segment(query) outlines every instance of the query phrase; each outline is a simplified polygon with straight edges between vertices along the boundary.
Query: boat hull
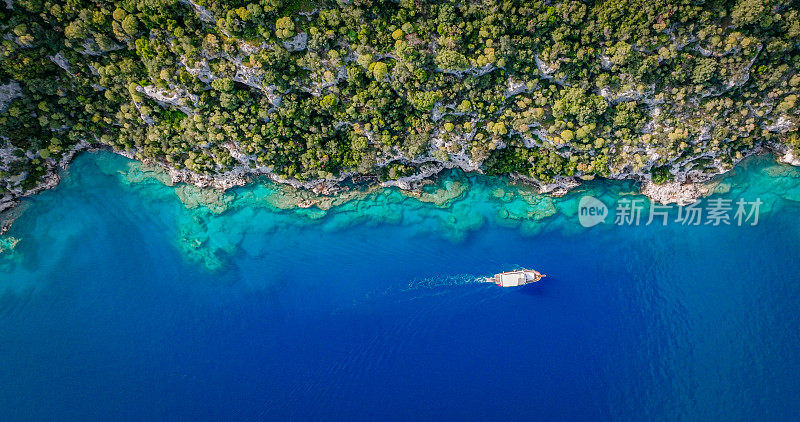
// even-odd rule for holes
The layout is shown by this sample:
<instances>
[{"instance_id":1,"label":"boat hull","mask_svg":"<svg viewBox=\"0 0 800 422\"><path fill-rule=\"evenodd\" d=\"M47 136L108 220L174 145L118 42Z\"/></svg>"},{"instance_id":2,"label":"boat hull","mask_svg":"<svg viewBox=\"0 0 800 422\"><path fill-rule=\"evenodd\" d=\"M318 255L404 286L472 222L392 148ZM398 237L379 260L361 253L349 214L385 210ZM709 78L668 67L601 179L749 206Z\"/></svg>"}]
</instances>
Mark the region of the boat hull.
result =
<instances>
[{"instance_id":1,"label":"boat hull","mask_svg":"<svg viewBox=\"0 0 800 422\"><path fill-rule=\"evenodd\" d=\"M492 282L501 287L516 287L537 282L546 276L534 270L526 270L518 270L499 273L492 277L486 279L487 282Z\"/></svg>"}]
</instances>

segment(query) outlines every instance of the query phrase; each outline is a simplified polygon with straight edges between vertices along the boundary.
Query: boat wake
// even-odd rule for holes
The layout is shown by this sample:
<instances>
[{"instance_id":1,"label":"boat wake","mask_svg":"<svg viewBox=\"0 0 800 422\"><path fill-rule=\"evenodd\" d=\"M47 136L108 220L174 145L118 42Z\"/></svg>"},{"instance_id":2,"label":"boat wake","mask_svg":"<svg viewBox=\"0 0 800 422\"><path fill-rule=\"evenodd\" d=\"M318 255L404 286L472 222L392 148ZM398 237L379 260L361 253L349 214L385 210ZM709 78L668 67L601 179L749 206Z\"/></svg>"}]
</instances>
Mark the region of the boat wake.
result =
<instances>
[{"instance_id":1,"label":"boat wake","mask_svg":"<svg viewBox=\"0 0 800 422\"><path fill-rule=\"evenodd\" d=\"M437 276L419 279L412 279L405 288L399 290L402 291L407 291L433 289L444 287L452 287L485 282L488 277L482 276L477 276L470 274L460 274L456 275Z\"/></svg>"},{"instance_id":2,"label":"boat wake","mask_svg":"<svg viewBox=\"0 0 800 422\"><path fill-rule=\"evenodd\" d=\"M414 300L447 294L452 294L452 289L462 286L477 284L485 284L487 276L479 276L472 274L457 274L455 275L446 275L412 279L405 284L400 284L367 293L362 298L353 300L352 306L359 306L366 302L379 302L384 299L389 297L398 298L402 298L402 301Z\"/></svg>"}]
</instances>

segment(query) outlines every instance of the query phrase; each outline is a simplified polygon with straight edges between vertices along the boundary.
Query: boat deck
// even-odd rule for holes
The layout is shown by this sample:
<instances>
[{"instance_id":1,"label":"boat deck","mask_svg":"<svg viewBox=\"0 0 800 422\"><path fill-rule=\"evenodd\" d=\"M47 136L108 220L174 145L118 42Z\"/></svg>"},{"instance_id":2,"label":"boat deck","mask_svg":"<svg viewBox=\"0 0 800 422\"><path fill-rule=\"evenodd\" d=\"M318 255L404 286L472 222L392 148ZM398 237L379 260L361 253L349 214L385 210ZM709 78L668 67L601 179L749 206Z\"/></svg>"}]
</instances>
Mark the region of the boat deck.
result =
<instances>
[{"instance_id":1,"label":"boat deck","mask_svg":"<svg viewBox=\"0 0 800 422\"><path fill-rule=\"evenodd\" d=\"M519 270L510 271L499 273L492 277L487 279L486 282L493 282L499 286L504 287L510 287L519 286L539 281L539 280L546 276L534 270L521 269Z\"/></svg>"}]
</instances>

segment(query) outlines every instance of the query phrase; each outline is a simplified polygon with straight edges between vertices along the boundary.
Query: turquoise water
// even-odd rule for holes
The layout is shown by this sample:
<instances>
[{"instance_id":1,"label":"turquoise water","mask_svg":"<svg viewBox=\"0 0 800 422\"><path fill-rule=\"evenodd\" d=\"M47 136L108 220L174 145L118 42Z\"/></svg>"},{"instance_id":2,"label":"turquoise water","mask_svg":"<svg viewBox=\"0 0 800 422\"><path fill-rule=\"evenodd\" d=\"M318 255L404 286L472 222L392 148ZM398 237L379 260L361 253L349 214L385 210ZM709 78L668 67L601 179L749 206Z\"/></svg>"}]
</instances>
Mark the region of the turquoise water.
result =
<instances>
[{"instance_id":1,"label":"turquoise water","mask_svg":"<svg viewBox=\"0 0 800 422\"><path fill-rule=\"evenodd\" d=\"M416 198L392 189L359 192L318 203L285 187L264 183L222 194L185 186L165 187L163 175L117 156L100 153L80 155L59 187L30 199L9 233L0 238L0 416L7 420L206 419L314 419L357 420L458 419L795 420L800 414L800 319L799 314L800 172L762 156L746 161L716 187L715 198L763 200L758 225L580 226L577 201L588 193L610 205L620 198L639 198L632 183L592 182L558 200L494 179L451 173ZM512 267L534 267L550 275L543 282L515 289L501 289L475 280Z\"/></svg>"}]
</instances>

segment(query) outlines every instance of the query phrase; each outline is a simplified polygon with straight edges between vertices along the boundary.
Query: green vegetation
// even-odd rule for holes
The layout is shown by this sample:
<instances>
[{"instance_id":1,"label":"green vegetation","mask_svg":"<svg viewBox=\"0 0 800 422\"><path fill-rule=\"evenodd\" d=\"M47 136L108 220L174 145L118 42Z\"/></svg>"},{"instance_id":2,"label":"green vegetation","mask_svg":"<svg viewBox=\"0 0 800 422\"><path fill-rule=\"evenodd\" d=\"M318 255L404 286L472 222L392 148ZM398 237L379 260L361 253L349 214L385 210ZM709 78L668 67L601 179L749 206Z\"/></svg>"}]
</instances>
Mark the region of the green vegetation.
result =
<instances>
[{"instance_id":1,"label":"green vegetation","mask_svg":"<svg viewBox=\"0 0 800 422\"><path fill-rule=\"evenodd\" d=\"M394 178L417 173L419 162L467 158L477 167L494 174L514 172L547 182L557 176L582 177L650 174L658 183L671 180L678 171L722 172L760 145L792 149L800 156L798 93L800 82L800 13L794 0L556 1L481 0L477 2L417 0L359 0L320 3L274 0L68 0L14 0L12 9L0 7L0 197L36 187L73 150L95 145L202 174L219 174L238 166L304 180L358 173Z\"/></svg>"}]
</instances>

